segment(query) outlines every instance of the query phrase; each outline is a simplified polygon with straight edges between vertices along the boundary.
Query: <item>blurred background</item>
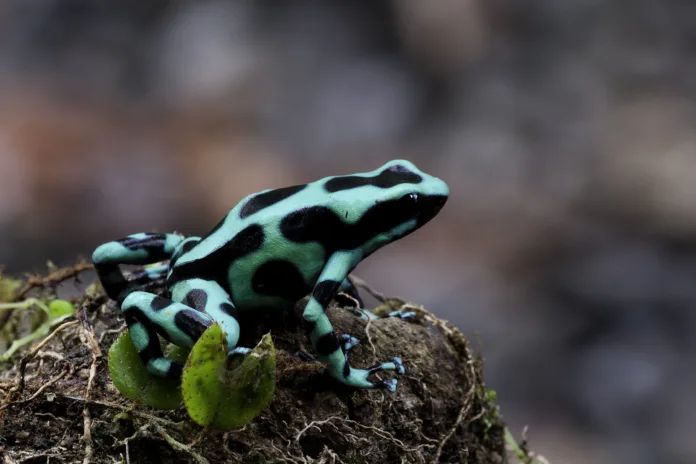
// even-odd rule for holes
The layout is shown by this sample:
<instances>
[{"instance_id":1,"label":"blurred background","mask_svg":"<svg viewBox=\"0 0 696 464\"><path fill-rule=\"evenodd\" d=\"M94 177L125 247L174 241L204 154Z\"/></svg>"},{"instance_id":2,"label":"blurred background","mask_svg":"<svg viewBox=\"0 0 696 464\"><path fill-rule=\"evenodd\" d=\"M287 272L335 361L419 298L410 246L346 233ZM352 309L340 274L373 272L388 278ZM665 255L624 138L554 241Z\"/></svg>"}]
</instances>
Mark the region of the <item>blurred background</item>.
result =
<instances>
[{"instance_id":1,"label":"blurred background","mask_svg":"<svg viewBox=\"0 0 696 464\"><path fill-rule=\"evenodd\" d=\"M158 230L203 235L245 195L263 189L313 181L323 176L372 170L391 158L406 158L449 183L453 194L439 217L417 233L376 253L355 272L381 291L419 302L477 338L487 361L487 383L498 391L505 418L517 435L526 424L534 448L554 463L696 463L696 206L696 2L681 0L366 0L347 2L164 0L105 2L58 0L6 0L0 3L0 262L10 274L44 270L46 258L69 265L101 243L134 232Z\"/></svg>"}]
</instances>

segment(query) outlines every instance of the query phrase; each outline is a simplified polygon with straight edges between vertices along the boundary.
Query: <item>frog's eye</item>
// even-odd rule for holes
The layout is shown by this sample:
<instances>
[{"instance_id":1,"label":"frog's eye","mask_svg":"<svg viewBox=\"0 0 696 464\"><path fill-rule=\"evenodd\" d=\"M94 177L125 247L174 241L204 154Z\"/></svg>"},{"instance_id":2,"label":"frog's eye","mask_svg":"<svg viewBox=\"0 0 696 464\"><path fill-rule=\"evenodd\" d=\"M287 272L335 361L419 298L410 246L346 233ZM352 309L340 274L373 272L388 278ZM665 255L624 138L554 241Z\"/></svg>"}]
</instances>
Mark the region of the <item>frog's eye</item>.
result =
<instances>
[{"instance_id":1,"label":"frog's eye","mask_svg":"<svg viewBox=\"0 0 696 464\"><path fill-rule=\"evenodd\" d=\"M395 222L404 221L413 217L418 214L420 197L419 193L407 193L400 198L397 202L393 204L393 208L392 213L396 219L397 216L399 220Z\"/></svg>"},{"instance_id":2,"label":"frog's eye","mask_svg":"<svg viewBox=\"0 0 696 464\"><path fill-rule=\"evenodd\" d=\"M404 206L411 207L415 206L418 203L419 199L419 195L416 193L410 193L405 195L401 198L401 202Z\"/></svg>"},{"instance_id":3,"label":"frog's eye","mask_svg":"<svg viewBox=\"0 0 696 464\"><path fill-rule=\"evenodd\" d=\"M418 203L419 199L419 195L416 193L409 193L401 197L398 201L398 208L404 215L409 216L416 210Z\"/></svg>"}]
</instances>

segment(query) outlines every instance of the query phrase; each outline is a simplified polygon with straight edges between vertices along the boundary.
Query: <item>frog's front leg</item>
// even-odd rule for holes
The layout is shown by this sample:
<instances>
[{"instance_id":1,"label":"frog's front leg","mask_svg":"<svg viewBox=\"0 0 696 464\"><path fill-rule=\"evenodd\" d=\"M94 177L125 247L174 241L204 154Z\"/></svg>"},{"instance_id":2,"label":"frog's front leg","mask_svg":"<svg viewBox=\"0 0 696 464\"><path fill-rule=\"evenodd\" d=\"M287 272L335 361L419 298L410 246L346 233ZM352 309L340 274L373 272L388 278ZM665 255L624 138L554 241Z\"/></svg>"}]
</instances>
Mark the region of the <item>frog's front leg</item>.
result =
<instances>
[{"instance_id":1,"label":"frog's front leg","mask_svg":"<svg viewBox=\"0 0 696 464\"><path fill-rule=\"evenodd\" d=\"M303 313L303 318L311 324L312 328L310 338L314 349L319 359L328 364L328 370L332 377L345 384L360 388L385 388L391 391L395 390L397 381L392 379L373 382L367 379L371 375L380 371L395 371L399 374L403 374L404 370L400 360L396 357L390 362L380 364L367 369L354 369L348 363L348 354L357 341L350 336L349 343L340 344L325 311L331 300L354 265L356 259L351 252L337 252L330 257L323 270L314 288L311 296Z\"/></svg>"},{"instance_id":2,"label":"frog's front leg","mask_svg":"<svg viewBox=\"0 0 696 464\"><path fill-rule=\"evenodd\" d=\"M92 258L95 265L95 269L101 281L105 291L110 298L120 302L132 291L145 281L164 275L169 268L164 266L144 270L137 274L135 281L129 282L119 269L119 264L150 264L170 259L183 239L183 237L173 234L140 233L131 235L122 239L106 243L98 247L94 252Z\"/></svg>"},{"instance_id":3,"label":"frog's front leg","mask_svg":"<svg viewBox=\"0 0 696 464\"><path fill-rule=\"evenodd\" d=\"M161 350L157 334L176 345L186 347L192 347L207 328L215 322L219 322L226 334L229 355L249 354L250 348L236 347L239 336L239 326L234 316L236 311L226 292L217 283L198 279L192 279L179 282L172 289L172 300L142 291L133 292L127 296L122 305L122 309L134 343L149 373L156 376L174 378L181 375L183 364L164 357Z\"/></svg>"}]
</instances>

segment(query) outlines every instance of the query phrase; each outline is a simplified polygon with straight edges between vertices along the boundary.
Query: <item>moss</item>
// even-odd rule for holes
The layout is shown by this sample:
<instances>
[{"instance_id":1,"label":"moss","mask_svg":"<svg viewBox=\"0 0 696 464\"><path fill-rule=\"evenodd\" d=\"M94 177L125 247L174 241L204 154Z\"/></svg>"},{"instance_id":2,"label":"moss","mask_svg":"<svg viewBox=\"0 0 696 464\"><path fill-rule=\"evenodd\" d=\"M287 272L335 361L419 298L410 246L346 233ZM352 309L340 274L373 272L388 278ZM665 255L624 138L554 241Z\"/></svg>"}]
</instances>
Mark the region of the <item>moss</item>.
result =
<instances>
[{"instance_id":1,"label":"moss","mask_svg":"<svg viewBox=\"0 0 696 464\"><path fill-rule=\"evenodd\" d=\"M7 276L3 275L0 270L0 303L13 301L17 292L22 286L22 282L19 280L13 279Z\"/></svg>"}]
</instances>

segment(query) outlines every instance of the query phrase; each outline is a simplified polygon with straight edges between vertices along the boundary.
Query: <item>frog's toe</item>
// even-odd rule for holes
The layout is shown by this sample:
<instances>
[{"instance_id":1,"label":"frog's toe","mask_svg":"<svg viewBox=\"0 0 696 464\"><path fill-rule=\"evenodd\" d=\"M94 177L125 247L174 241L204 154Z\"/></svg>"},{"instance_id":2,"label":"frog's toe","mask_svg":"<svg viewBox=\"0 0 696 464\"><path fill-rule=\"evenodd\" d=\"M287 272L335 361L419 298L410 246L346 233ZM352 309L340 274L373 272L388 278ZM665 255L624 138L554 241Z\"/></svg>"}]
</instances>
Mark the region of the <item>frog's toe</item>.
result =
<instances>
[{"instance_id":1,"label":"frog's toe","mask_svg":"<svg viewBox=\"0 0 696 464\"><path fill-rule=\"evenodd\" d=\"M228 352L228 358L230 358L236 356L246 356L251 352L251 348L243 347L236 347Z\"/></svg>"},{"instance_id":2,"label":"frog's toe","mask_svg":"<svg viewBox=\"0 0 696 464\"><path fill-rule=\"evenodd\" d=\"M400 319L409 321L415 318L416 314L415 312L399 311L393 311L387 316L391 317L395 317L400 318Z\"/></svg>"},{"instance_id":3,"label":"frog's toe","mask_svg":"<svg viewBox=\"0 0 696 464\"><path fill-rule=\"evenodd\" d=\"M398 357L394 357L391 362L388 362L377 364L366 369L351 369L349 375L355 381L365 388L370 388L377 389L384 388L391 392L395 391L397 383L397 379L391 379L372 381L368 380L368 377L379 372L388 371L392 371L399 375L403 375L405 371L402 360Z\"/></svg>"},{"instance_id":4,"label":"frog's toe","mask_svg":"<svg viewBox=\"0 0 696 464\"><path fill-rule=\"evenodd\" d=\"M341 346L344 353L347 355L349 351L359 343L359 341L357 338L345 333L340 335Z\"/></svg>"},{"instance_id":5,"label":"frog's toe","mask_svg":"<svg viewBox=\"0 0 696 464\"><path fill-rule=\"evenodd\" d=\"M390 392L393 393L396 391L397 381L396 379L389 379L378 382L382 386L380 387L384 388Z\"/></svg>"},{"instance_id":6,"label":"frog's toe","mask_svg":"<svg viewBox=\"0 0 696 464\"><path fill-rule=\"evenodd\" d=\"M396 310L382 315L376 315L371 311L366 309L354 308L345 308L363 320L374 320L392 317L397 318L408 321L414 320L416 316L416 312Z\"/></svg>"},{"instance_id":7,"label":"frog's toe","mask_svg":"<svg viewBox=\"0 0 696 464\"><path fill-rule=\"evenodd\" d=\"M388 362L375 365L368 368L369 375L379 372L384 371L393 371L400 375L405 374L405 369L402 360L398 357L394 357L391 362Z\"/></svg>"},{"instance_id":8,"label":"frog's toe","mask_svg":"<svg viewBox=\"0 0 696 464\"><path fill-rule=\"evenodd\" d=\"M347 310L356 316L363 320L367 321L373 319L378 319L379 317L375 315L370 311L366 309L360 309L360 307L356 308L346 308Z\"/></svg>"},{"instance_id":9,"label":"frog's toe","mask_svg":"<svg viewBox=\"0 0 696 464\"><path fill-rule=\"evenodd\" d=\"M402 360L398 357L394 357L392 360L396 367L395 372L399 375L404 375L405 373L405 368L404 368Z\"/></svg>"},{"instance_id":10,"label":"frog's toe","mask_svg":"<svg viewBox=\"0 0 696 464\"><path fill-rule=\"evenodd\" d=\"M397 379L389 379L372 381L367 378L376 372L392 370L400 374L396 363L391 362L374 366L368 369L357 369L351 368L348 372L348 376L344 377L341 381L347 384L358 388L375 389L385 389L391 392L395 391L397 383Z\"/></svg>"}]
</instances>

